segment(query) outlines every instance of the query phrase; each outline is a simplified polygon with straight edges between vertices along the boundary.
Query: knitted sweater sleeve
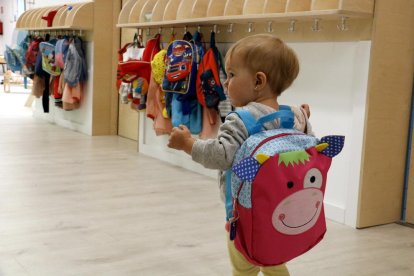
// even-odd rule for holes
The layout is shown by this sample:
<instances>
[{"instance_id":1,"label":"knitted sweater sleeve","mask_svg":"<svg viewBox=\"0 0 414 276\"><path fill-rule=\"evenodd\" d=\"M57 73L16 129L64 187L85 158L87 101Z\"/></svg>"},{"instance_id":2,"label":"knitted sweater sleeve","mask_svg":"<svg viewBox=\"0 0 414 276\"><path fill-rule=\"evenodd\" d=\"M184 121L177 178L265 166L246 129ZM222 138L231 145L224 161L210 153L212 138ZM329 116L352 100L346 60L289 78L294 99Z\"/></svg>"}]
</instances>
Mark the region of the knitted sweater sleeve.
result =
<instances>
[{"instance_id":1,"label":"knitted sweater sleeve","mask_svg":"<svg viewBox=\"0 0 414 276\"><path fill-rule=\"evenodd\" d=\"M235 114L231 114L226 117L225 122L220 127L218 137L214 139L202 140L196 140L192 148L192 158L195 162L199 163L205 167L211 169L226 170L230 168L232 164L236 151L240 148L241 144L247 139L248 135L247 131L241 119Z\"/></svg>"}]
</instances>

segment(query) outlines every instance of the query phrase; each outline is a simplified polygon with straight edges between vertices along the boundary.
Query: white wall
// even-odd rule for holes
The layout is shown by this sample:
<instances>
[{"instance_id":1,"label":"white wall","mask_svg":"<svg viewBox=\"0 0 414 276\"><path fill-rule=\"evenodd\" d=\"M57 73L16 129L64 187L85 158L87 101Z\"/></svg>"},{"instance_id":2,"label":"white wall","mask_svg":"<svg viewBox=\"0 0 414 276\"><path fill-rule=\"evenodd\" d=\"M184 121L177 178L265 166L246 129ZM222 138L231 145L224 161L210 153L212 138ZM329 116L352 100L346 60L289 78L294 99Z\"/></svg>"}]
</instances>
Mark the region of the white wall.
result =
<instances>
[{"instance_id":1,"label":"white wall","mask_svg":"<svg viewBox=\"0 0 414 276\"><path fill-rule=\"evenodd\" d=\"M15 25L18 17L23 11L21 5L18 5L18 2L15 0L0 0L0 5L3 9L3 13L0 13L0 19L3 23L3 35L0 36L0 54L3 55L5 49L5 45L12 46L16 44L17 36L17 30L15 30Z\"/></svg>"},{"instance_id":2,"label":"white wall","mask_svg":"<svg viewBox=\"0 0 414 276\"><path fill-rule=\"evenodd\" d=\"M288 44L298 53L301 66L301 71L294 85L282 94L279 103L291 105L309 104L311 108L311 121L317 137L334 134L346 136L345 146L341 154L334 158L328 178L328 184L325 197L325 206L326 214L329 219L355 227L359 181L359 175L362 152L362 146L369 60L371 42L354 42L292 43ZM216 172L204 169L199 165L191 161L190 157L181 152L177 152L166 147L168 136L155 137L151 120L140 116L139 151L141 152L171 163L209 176L216 177Z\"/></svg>"}]
</instances>

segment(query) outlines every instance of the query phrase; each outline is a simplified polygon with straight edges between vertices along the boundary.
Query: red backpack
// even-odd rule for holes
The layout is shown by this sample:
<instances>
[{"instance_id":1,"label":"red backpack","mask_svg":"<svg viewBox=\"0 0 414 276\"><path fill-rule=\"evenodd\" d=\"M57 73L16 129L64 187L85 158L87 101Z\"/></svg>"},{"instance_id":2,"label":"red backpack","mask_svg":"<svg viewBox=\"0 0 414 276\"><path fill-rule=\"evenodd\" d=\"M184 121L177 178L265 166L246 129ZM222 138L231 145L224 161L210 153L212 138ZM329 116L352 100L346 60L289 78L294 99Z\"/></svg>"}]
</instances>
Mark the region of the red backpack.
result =
<instances>
[{"instance_id":1,"label":"red backpack","mask_svg":"<svg viewBox=\"0 0 414 276\"><path fill-rule=\"evenodd\" d=\"M26 74L34 74L36 61L39 50L39 44L44 40L41 38L35 38L37 39L33 39L30 43L25 57L26 59L25 67L26 65Z\"/></svg>"},{"instance_id":2,"label":"red backpack","mask_svg":"<svg viewBox=\"0 0 414 276\"><path fill-rule=\"evenodd\" d=\"M236 111L244 123L250 135L237 152L233 164L231 178L226 184L226 209L228 216L228 226L230 233L230 239L234 241L235 247L250 263L261 266L270 266L282 264L306 252L320 242L326 231L326 225L323 202L328 172L332 158L342 150L344 143L344 136L325 136L321 140L293 129L294 117L293 113L288 106L281 106L279 111L262 117L257 120L246 110L240 110ZM262 131L263 124L276 119L280 119L281 128Z\"/></svg>"},{"instance_id":3,"label":"red backpack","mask_svg":"<svg viewBox=\"0 0 414 276\"><path fill-rule=\"evenodd\" d=\"M203 107L209 108L213 108L214 110L218 110L219 102L226 99L224 92L223 87L220 80L220 69L222 69L224 74L226 75L223 64L221 55L215 44L215 33L211 32L210 44L210 48L206 52L203 57L199 65L197 73L197 79L196 86L197 96L198 100Z\"/></svg>"},{"instance_id":4,"label":"red backpack","mask_svg":"<svg viewBox=\"0 0 414 276\"><path fill-rule=\"evenodd\" d=\"M131 83L132 82L140 77L144 78L149 84L151 73L151 61L155 55L160 51L160 34L158 34L153 38L148 40L145 47L141 59L137 60L133 60L123 61L123 55L126 51L129 46L134 43L128 43L122 48L118 51L119 59L117 71L117 84L119 89L121 82ZM135 40L138 38L134 38L134 42Z\"/></svg>"}]
</instances>

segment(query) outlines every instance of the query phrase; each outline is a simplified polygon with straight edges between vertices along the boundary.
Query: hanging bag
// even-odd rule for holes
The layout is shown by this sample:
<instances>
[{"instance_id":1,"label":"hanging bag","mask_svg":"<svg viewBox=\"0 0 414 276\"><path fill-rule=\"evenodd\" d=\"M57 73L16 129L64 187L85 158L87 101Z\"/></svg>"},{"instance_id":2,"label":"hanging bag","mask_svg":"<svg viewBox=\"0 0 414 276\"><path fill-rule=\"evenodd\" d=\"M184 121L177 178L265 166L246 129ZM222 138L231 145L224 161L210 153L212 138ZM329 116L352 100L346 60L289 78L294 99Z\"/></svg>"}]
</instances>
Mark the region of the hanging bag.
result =
<instances>
[{"instance_id":1,"label":"hanging bag","mask_svg":"<svg viewBox=\"0 0 414 276\"><path fill-rule=\"evenodd\" d=\"M39 45L39 49L42 56L42 66L43 70L53 76L57 76L61 74L61 69L60 67L56 65L55 52L55 45L52 44L48 42L41 42Z\"/></svg>"},{"instance_id":2,"label":"hanging bag","mask_svg":"<svg viewBox=\"0 0 414 276\"><path fill-rule=\"evenodd\" d=\"M206 52L203 57L200 63L197 74L197 82L196 86L197 92L197 97L200 103L204 107L209 108L218 109L219 102L225 100L226 98L220 79L220 68L226 76L223 64L221 55L215 43L215 33L211 32L210 44L210 48Z\"/></svg>"},{"instance_id":3,"label":"hanging bag","mask_svg":"<svg viewBox=\"0 0 414 276\"><path fill-rule=\"evenodd\" d=\"M148 40L147 45L143 48L141 56L136 56L125 61L123 56L131 45L131 43L127 44L122 48L118 52L119 57L117 77L119 81L130 83L139 78L140 77L144 78L148 83L150 79L151 71L151 61L156 53L160 52L160 34L158 34L153 38ZM137 53L141 53L138 50Z\"/></svg>"}]
</instances>

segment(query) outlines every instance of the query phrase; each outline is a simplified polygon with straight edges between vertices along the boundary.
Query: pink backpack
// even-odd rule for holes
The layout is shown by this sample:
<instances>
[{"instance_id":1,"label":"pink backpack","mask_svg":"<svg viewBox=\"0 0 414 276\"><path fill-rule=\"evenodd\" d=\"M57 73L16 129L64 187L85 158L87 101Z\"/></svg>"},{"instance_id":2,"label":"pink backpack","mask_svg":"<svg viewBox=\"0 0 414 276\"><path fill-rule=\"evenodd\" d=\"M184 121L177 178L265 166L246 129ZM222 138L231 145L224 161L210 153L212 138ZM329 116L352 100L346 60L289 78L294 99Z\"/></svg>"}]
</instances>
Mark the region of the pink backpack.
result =
<instances>
[{"instance_id":1,"label":"pink backpack","mask_svg":"<svg viewBox=\"0 0 414 276\"><path fill-rule=\"evenodd\" d=\"M281 106L279 111L265 116L256 121L254 117L246 110L235 111L240 116L249 132L249 137L242 145L236 154L232 169L231 180L226 182L226 206L230 239L234 241L235 246L250 263L261 266L271 266L284 263L306 252L316 245L323 237L326 231L326 226L323 201L328 171L330 167L332 158L342 150L344 142L344 136L326 136L320 140L313 136L308 135L293 129L293 113L288 106ZM276 119L280 119L281 128L262 131L263 124Z\"/></svg>"}]
</instances>

